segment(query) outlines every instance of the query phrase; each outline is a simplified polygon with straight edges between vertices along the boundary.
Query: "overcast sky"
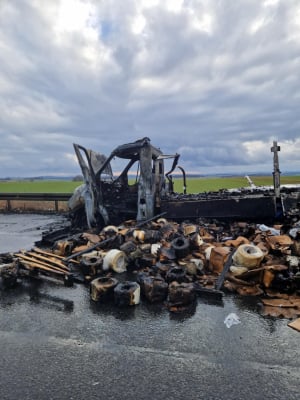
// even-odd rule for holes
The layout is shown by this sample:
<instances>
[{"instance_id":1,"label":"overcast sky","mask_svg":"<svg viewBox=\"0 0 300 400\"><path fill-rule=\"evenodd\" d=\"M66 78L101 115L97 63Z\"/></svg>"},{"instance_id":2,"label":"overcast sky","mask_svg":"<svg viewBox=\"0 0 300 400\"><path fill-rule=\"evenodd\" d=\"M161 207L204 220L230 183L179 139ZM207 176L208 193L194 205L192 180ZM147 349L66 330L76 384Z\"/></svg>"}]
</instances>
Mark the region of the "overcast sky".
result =
<instances>
[{"instance_id":1,"label":"overcast sky","mask_svg":"<svg viewBox=\"0 0 300 400\"><path fill-rule=\"evenodd\" d=\"M180 164L189 172L208 173L236 172L247 173L259 171L272 174L271 143L276 139L281 147L280 168L282 172L300 171L300 0L90 0L0 0L0 177L79 174L80 170L74 155L72 143L77 143L108 155L115 146L148 136L153 144L167 154L181 153Z\"/></svg>"}]
</instances>

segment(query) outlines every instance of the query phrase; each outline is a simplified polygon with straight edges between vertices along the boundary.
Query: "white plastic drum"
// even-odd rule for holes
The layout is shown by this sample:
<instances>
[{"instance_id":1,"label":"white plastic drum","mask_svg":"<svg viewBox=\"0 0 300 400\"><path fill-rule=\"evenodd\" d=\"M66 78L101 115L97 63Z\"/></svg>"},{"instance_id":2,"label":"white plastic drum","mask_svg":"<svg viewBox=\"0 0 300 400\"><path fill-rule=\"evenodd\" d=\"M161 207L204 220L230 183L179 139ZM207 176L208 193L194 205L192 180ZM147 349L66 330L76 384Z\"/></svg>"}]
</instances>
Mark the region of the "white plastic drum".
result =
<instances>
[{"instance_id":1,"label":"white plastic drum","mask_svg":"<svg viewBox=\"0 0 300 400\"><path fill-rule=\"evenodd\" d=\"M126 256L124 252L117 249L113 249L109 251L108 251L104 257L103 260L103 270L107 270L111 269L116 272L118 273L122 273L126 271L127 262L126 261Z\"/></svg>"},{"instance_id":2,"label":"white plastic drum","mask_svg":"<svg viewBox=\"0 0 300 400\"><path fill-rule=\"evenodd\" d=\"M258 267L264 257L264 254L261 249L257 246L249 244L243 244L238 247L234 255L233 256L233 261L236 266L242 266L251 269Z\"/></svg>"}]
</instances>

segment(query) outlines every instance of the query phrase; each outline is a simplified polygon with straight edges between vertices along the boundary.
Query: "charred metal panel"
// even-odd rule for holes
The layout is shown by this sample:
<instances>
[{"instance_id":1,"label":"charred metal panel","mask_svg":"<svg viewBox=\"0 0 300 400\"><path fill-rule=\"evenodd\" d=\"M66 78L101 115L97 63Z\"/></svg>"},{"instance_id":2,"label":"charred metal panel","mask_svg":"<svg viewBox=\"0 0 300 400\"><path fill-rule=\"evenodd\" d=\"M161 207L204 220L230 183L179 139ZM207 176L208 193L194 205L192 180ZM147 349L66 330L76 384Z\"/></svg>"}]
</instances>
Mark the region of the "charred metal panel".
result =
<instances>
[{"instance_id":1,"label":"charred metal panel","mask_svg":"<svg viewBox=\"0 0 300 400\"><path fill-rule=\"evenodd\" d=\"M220 219L235 218L244 218L251 219L262 218L266 219L270 218L274 218L276 210L276 204L274 198L271 196L245 197L237 197L211 199L192 199L188 200L187 198L170 200L164 199L161 204L161 211L166 213L166 218L178 220L201 218L216 218Z\"/></svg>"},{"instance_id":2,"label":"charred metal panel","mask_svg":"<svg viewBox=\"0 0 300 400\"><path fill-rule=\"evenodd\" d=\"M142 138L144 139L140 139L132 143L124 144L120 146L119 146L111 153L115 156L122 158L129 159L134 159L132 158L138 159L140 150L145 146L151 146L153 158L157 158L158 156L162 154L162 152L157 148L151 145L150 144L150 139L146 137Z\"/></svg>"},{"instance_id":3,"label":"charred metal panel","mask_svg":"<svg viewBox=\"0 0 300 400\"><path fill-rule=\"evenodd\" d=\"M289 193L282 193L281 196L282 205L284 213L295 213L295 212L299 214L300 206L300 191L292 191Z\"/></svg>"}]
</instances>

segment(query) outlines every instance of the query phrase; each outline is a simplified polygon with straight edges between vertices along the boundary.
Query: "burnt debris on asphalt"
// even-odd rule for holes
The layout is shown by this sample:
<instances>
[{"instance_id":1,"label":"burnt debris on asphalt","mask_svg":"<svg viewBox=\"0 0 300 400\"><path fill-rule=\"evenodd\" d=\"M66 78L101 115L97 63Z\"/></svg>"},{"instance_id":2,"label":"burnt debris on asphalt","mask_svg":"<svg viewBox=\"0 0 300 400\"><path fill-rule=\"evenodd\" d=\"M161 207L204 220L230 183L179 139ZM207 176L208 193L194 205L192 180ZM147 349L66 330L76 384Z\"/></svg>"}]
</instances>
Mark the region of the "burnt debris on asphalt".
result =
<instances>
[{"instance_id":1,"label":"burnt debris on asphalt","mask_svg":"<svg viewBox=\"0 0 300 400\"><path fill-rule=\"evenodd\" d=\"M300 220L292 222L269 226L252 222L208 222L204 221L179 223L160 217L142 224L130 219L117 226L109 224L98 232L94 229L70 234L62 238L60 233L58 239L53 232L44 234L41 242L30 250L21 250L16 253L6 253L0 255L2 286L8 288L21 283L23 279L53 279L67 286L72 286L74 282L86 284L90 289L91 302L113 302L118 306L136 306L141 300L153 303L159 302L163 304L172 312L181 312L195 304L196 296L212 296L220 300L225 292L232 292L242 296L257 296L261 305L261 314L292 319L300 316Z\"/></svg>"},{"instance_id":2,"label":"burnt debris on asphalt","mask_svg":"<svg viewBox=\"0 0 300 400\"><path fill-rule=\"evenodd\" d=\"M141 300L165 305L171 313L181 312L195 306L197 296L210 296L221 301L225 291L258 298L262 315L292 319L300 316L300 190L298 186L290 188L281 188L278 155L279 147L275 141L271 150L274 154L273 188L256 188L249 177L250 187L246 189L191 195L186 194L186 183L184 169L178 166L179 155L167 156L151 145L147 137L135 142L120 146L114 150L108 158L78 145L74 146L84 177L84 184L76 189L69 203L71 226L56 229L43 234L42 239L30 250L0 254L0 270L2 287L11 288L25 279L53 279L67 286L80 282L89 286L91 302L113 302L118 306L137 306ZM184 193L180 194L173 193L172 173L177 166L183 172ZM128 164L118 177L113 177L110 162L115 156L125 159ZM128 171L137 163L137 178L134 184L129 184ZM164 161L171 157L173 161L171 171L164 173ZM291 326L296 329L300 325L296 323Z\"/></svg>"}]
</instances>

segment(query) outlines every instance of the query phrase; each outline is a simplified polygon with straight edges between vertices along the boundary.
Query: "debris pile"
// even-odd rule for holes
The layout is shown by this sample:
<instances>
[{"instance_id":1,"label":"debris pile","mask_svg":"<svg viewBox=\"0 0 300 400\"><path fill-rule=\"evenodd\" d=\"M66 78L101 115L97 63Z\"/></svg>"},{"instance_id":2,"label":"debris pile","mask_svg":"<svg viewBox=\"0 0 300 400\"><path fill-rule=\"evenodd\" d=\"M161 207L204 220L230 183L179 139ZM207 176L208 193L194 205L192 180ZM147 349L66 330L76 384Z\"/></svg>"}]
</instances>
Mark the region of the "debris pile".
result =
<instances>
[{"instance_id":1,"label":"debris pile","mask_svg":"<svg viewBox=\"0 0 300 400\"><path fill-rule=\"evenodd\" d=\"M62 280L67 287L75 282L89 283L91 299L98 302L113 301L119 306L137 305L140 301L140 297L152 303L163 301L171 312L182 311L194 304L197 295L212 295L220 298L225 290L248 296L260 296L263 314L289 318L300 316L300 226L299 222L287 225L268 226L260 224L241 222L225 223L200 221L196 223L184 222L180 224L163 218L159 218L139 225L133 219L118 226L109 225L97 233L91 232L80 232L54 242L49 250L35 247L30 251L23 251L13 254L0 255L0 268L3 283L7 286L13 286L21 277L46 276Z\"/></svg>"}]
</instances>

